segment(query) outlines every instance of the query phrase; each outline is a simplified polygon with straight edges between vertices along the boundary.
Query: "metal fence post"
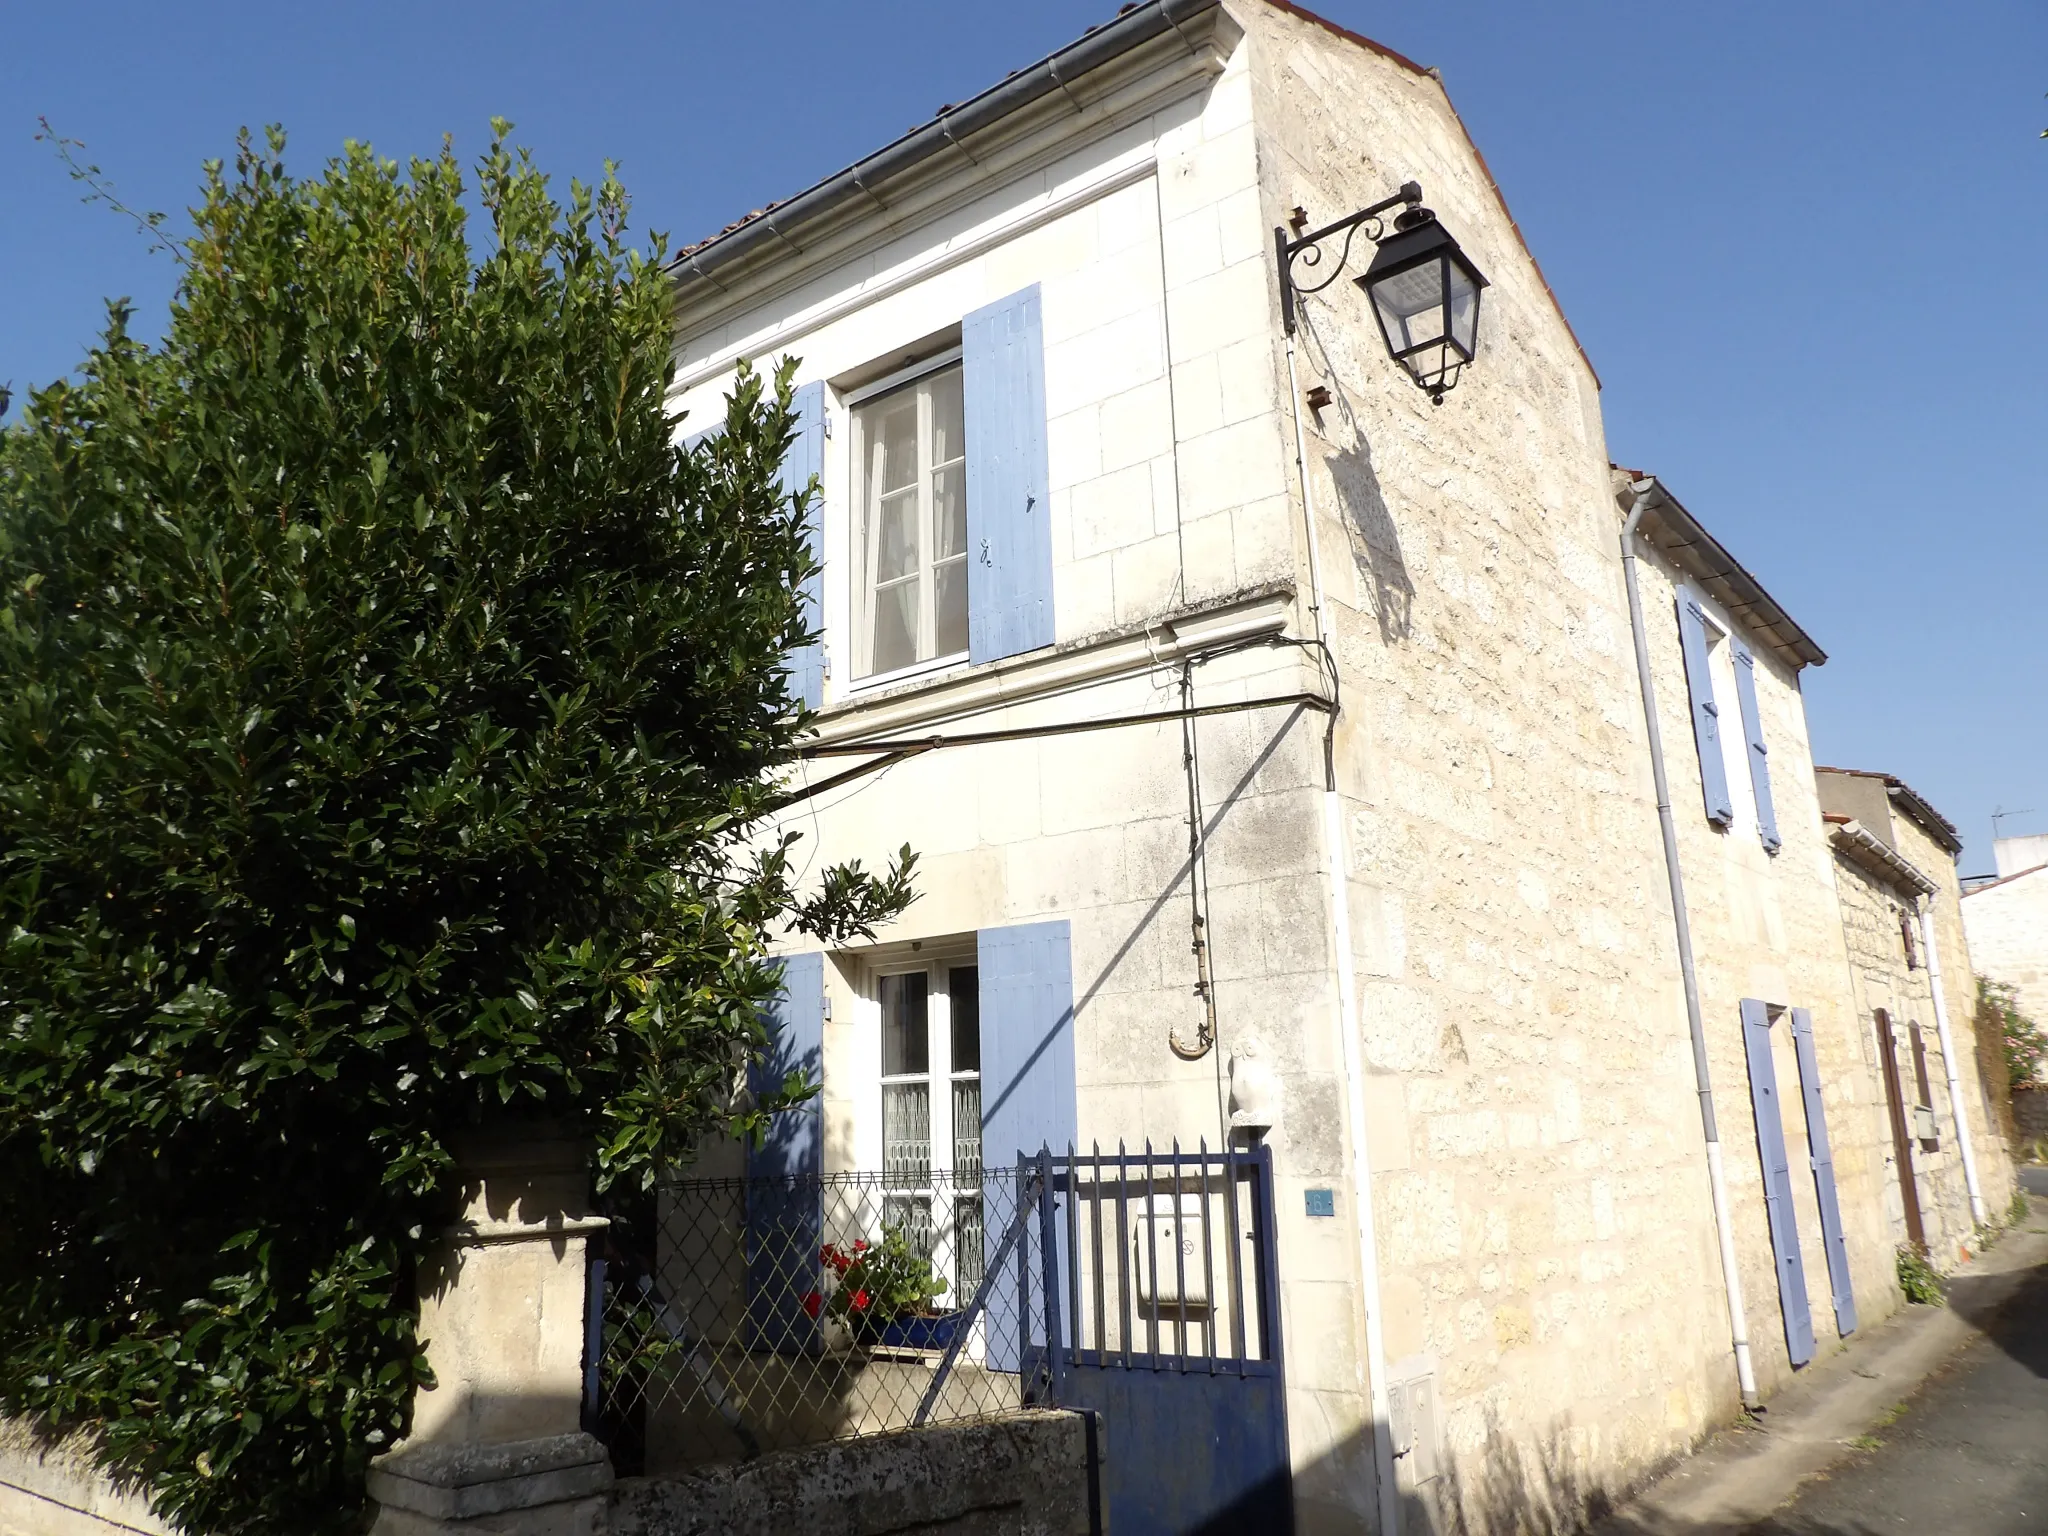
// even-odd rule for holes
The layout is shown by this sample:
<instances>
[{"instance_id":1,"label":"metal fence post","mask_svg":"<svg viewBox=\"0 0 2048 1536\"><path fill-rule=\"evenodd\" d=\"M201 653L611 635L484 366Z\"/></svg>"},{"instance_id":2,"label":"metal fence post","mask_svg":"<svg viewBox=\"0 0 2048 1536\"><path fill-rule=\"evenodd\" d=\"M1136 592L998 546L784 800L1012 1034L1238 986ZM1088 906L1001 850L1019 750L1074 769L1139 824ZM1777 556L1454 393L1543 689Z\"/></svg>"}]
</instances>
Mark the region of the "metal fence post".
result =
<instances>
[{"instance_id":1,"label":"metal fence post","mask_svg":"<svg viewBox=\"0 0 2048 1536\"><path fill-rule=\"evenodd\" d=\"M1059 1266L1060 1261L1055 1214L1054 1156L1048 1147L1044 1147L1036 1160L1040 1169L1039 1218L1044 1299L1048 1386L1052 1403L1058 1404L1066 1386L1061 1331Z\"/></svg>"},{"instance_id":2,"label":"metal fence post","mask_svg":"<svg viewBox=\"0 0 2048 1536\"><path fill-rule=\"evenodd\" d=\"M607 1260L601 1255L593 1255L588 1264L586 1291L582 1419L584 1431L595 1434L599 1431L601 1370L603 1352Z\"/></svg>"}]
</instances>

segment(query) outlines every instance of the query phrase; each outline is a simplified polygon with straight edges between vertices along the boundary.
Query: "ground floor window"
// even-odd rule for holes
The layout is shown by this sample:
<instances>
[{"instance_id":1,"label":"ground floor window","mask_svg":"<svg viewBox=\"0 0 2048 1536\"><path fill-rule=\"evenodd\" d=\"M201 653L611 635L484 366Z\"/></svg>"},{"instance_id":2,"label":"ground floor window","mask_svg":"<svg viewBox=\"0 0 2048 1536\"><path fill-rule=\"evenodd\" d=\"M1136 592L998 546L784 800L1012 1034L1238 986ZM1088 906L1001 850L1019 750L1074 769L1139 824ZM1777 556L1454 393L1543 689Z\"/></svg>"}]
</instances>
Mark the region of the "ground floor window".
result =
<instances>
[{"instance_id":1,"label":"ground floor window","mask_svg":"<svg viewBox=\"0 0 2048 1536\"><path fill-rule=\"evenodd\" d=\"M914 1248L930 1261L960 1297L972 1292L981 1280L983 1249L979 976L973 964L934 964L886 972L878 977L882 1051L880 1093L885 1221L902 1228Z\"/></svg>"}]
</instances>

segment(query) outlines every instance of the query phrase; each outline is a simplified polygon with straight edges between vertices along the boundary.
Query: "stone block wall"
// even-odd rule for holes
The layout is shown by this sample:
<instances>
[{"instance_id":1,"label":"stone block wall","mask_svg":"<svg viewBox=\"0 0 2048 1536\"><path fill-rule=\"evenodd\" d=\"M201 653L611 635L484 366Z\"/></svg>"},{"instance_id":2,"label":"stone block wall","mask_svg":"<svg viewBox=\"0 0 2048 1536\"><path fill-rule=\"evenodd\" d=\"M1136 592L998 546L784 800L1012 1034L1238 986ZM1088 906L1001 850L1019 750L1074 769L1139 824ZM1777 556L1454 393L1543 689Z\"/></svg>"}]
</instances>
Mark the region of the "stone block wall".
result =
<instances>
[{"instance_id":1,"label":"stone block wall","mask_svg":"<svg viewBox=\"0 0 2048 1536\"><path fill-rule=\"evenodd\" d=\"M1917 1087L1911 1042L1913 1025L1918 1024L1926 1063L1929 1099L1940 1132L1938 1149L1926 1151L1916 1138L1910 1146L1915 1187L1931 1258L1944 1270L1960 1262L1974 1229L1957 1149L1927 971L1906 966L1898 915L1912 899L1845 859L1837 867L1843 925L1858 993L1861 1048L1881 1101L1884 1090L1874 1009L1884 1008L1892 1021L1896 1066L1910 1124ZM1907 1240L1899 1173L1888 1135L1881 1154L1884 1174L1881 1187L1888 1234L1895 1246Z\"/></svg>"},{"instance_id":2,"label":"stone block wall","mask_svg":"<svg viewBox=\"0 0 2048 1536\"><path fill-rule=\"evenodd\" d=\"M1938 886L1930 900L1955 1060L1982 1195L1990 1218L2002 1221L2016 1183L1995 1100L1980 1066L1987 1045L1995 1052L1997 1043L1980 1041L1977 1034L1975 965L1964 922L1960 884L1954 856L1914 819L1896 810L1891 818L1895 848ZM1970 1225L1959 1152L1948 1149L1955 1162L1944 1198L1962 1202L1960 1222ZM1952 1118L1945 1081L1936 1082L1940 1119L1945 1123ZM1939 1041L1934 1039L1929 1072L1937 1072ZM1932 1014L1921 1021L1932 1030Z\"/></svg>"},{"instance_id":3,"label":"stone block wall","mask_svg":"<svg viewBox=\"0 0 2048 1536\"><path fill-rule=\"evenodd\" d=\"M748 1463L704 1469L684 1477L624 1480L610 1493L607 1536L895 1536L1087 1536L1091 1528L1091 1467L1088 1426L1080 1414L1029 1410L998 1420L899 1433L770 1454Z\"/></svg>"},{"instance_id":4,"label":"stone block wall","mask_svg":"<svg viewBox=\"0 0 2048 1536\"><path fill-rule=\"evenodd\" d=\"M130 1533L134 1536L172 1536L172 1528L154 1515L141 1494L118 1488L96 1467L84 1442L77 1439L53 1443L40 1439L25 1423L0 1419L0 1536L111 1536L115 1533Z\"/></svg>"},{"instance_id":5,"label":"stone block wall","mask_svg":"<svg viewBox=\"0 0 2048 1536\"><path fill-rule=\"evenodd\" d=\"M1339 739L1352 891L1389 1372L1435 1375L1445 1471L1416 1496L1468 1529L1574 1523L1594 1493L1638 1479L1737 1405L1689 1054L1594 378L1437 81L1402 60L1281 7L1247 5L1267 237L1298 205L1316 225L1388 195L1409 178L1493 283L1482 305L1480 360L1439 408L1392 366L1362 297L1347 279L1303 304L1300 387L1329 386L1333 404L1307 423L1312 492L1347 709ZM1292 1422L1303 1530L1349 1529L1372 1498L1371 1467L1359 1465L1359 1403L1331 1383L1323 1423ZM1285 390L1285 354L1275 327L1272 367Z\"/></svg>"}]
</instances>

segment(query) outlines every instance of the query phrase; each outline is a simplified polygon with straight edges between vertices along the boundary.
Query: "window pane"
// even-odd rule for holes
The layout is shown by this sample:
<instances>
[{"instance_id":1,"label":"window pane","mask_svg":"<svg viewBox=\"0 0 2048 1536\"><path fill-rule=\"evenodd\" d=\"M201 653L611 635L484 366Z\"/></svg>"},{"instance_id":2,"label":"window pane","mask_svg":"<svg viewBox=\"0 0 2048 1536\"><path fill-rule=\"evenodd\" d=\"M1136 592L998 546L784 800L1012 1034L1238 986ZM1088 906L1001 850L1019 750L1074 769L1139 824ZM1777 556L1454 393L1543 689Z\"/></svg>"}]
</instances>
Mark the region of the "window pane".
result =
<instances>
[{"instance_id":1,"label":"window pane","mask_svg":"<svg viewBox=\"0 0 2048 1536\"><path fill-rule=\"evenodd\" d=\"M982 1165L981 1114L981 1082L977 1079L955 1080L952 1086L953 1133L953 1168L958 1180L979 1183Z\"/></svg>"},{"instance_id":2,"label":"window pane","mask_svg":"<svg viewBox=\"0 0 2048 1536\"><path fill-rule=\"evenodd\" d=\"M885 1196L883 1211L885 1225L902 1230L912 1250L921 1257L930 1260L933 1249L933 1226L930 1198L898 1196Z\"/></svg>"},{"instance_id":3,"label":"window pane","mask_svg":"<svg viewBox=\"0 0 2048 1536\"><path fill-rule=\"evenodd\" d=\"M911 578L875 592L870 672L885 672L908 666L917 661L916 631L919 581Z\"/></svg>"},{"instance_id":4,"label":"window pane","mask_svg":"<svg viewBox=\"0 0 2048 1536\"><path fill-rule=\"evenodd\" d=\"M929 1087L923 1083L885 1084L882 1093L885 1185L892 1188L927 1188L930 1183L931 1153Z\"/></svg>"},{"instance_id":5,"label":"window pane","mask_svg":"<svg viewBox=\"0 0 2048 1536\"><path fill-rule=\"evenodd\" d=\"M873 492L886 492L914 485L917 474L917 405L915 391L905 391L888 397L868 410L869 440L874 444L871 468Z\"/></svg>"},{"instance_id":6,"label":"window pane","mask_svg":"<svg viewBox=\"0 0 2048 1536\"><path fill-rule=\"evenodd\" d=\"M883 497L876 506L873 525L869 535L875 546L874 559L875 581L882 583L916 573L918 564L917 529L917 497L914 488Z\"/></svg>"},{"instance_id":7,"label":"window pane","mask_svg":"<svg viewBox=\"0 0 2048 1536\"><path fill-rule=\"evenodd\" d=\"M968 649L968 576L965 558L958 558L936 567L933 572L934 602L935 656L951 655Z\"/></svg>"},{"instance_id":8,"label":"window pane","mask_svg":"<svg viewBox=\"0 0 2048 1536\"><path fill-rule=\"evenodd\" d=\"M935 470L933 477L933 521L931 557L934 561L964 553L966 548L965 465L957 464Z\"/></svg>"},{"instance_id":9,"label":"window pane","mask_svg":"<svg viewBox=\"0 0 2048 1536\"><path fill-rule=\"evenodd\" d=\"M931 461L935 467L964 459L963 372L956 367L930 380L933 435Z\"/></svg>"},{"instance_id":10,"label":"window pane","mask_svg":"<svg viewBox=\"0 0 2048 1536\"><path fill-rule=\"evenodd\" d=\"M922 971L881 977L879 989L883 1037L883 1076L925 1074L929 1069L928 978Z\"/></svg>"},{"instance_id":11,"label":"window pane","mask_svg":"<svg viewBox=\"0 0 2048 1536\"><path fill-rule=\"evenodd\" d=\"M956 1290L959 1298L956 1304L964 1307L981 1283L985 1272L984 1251L984 1219L982 1198L977 1194L958 1197L954 1205Z\"/></svg>"},{"instance_id":12,"label":"window pane","mask_svg":"<svg viewBox=\"0 0 2048 1536\"><path fill-rule=\"evenodd\" d=\"M952 1070L956 1072L980 1071L980 1039L978 967L956 966L949 970L948 977L952 1046Z\"/></svg>"}]
</instances>

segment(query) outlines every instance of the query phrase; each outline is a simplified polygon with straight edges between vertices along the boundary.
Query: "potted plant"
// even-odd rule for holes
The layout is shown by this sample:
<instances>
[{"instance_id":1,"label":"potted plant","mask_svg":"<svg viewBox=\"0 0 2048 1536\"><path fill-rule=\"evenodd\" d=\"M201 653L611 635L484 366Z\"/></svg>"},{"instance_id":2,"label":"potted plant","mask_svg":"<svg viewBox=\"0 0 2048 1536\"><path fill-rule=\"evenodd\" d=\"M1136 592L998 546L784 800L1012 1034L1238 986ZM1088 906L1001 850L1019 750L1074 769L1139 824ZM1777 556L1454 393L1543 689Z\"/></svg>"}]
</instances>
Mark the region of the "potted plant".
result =
<instances>
[{"instance_id":1,"label":"potted plant","mask_svg":"<svg viewBox=\"0 0 2048 1536\"><path fill-rule=\"evenodd\" d=\"M843 1324L858 1343L915 1349L943 1349L949 1344L958 1321L958 1313L939 1314L931 1304L948 1290L948 1284L913 1247L900 1226L885 1223L879 1245L858 1239L849 1246L827 1243L819 1257L833 1276L829 1294L813 1291L805 1297L806 1312L814 1318L822 1313Z\"/></svg>"}]
</instances>

